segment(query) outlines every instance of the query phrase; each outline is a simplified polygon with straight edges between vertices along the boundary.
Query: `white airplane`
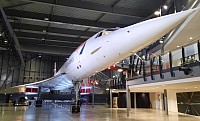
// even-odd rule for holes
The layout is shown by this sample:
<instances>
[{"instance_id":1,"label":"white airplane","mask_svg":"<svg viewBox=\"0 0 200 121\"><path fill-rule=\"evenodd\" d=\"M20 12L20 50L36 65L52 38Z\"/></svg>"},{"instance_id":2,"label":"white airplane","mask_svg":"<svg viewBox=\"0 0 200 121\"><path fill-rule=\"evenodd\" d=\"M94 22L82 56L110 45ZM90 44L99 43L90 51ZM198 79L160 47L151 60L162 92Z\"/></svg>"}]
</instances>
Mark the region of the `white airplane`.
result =
<instances>
[{"instance_id":1,"label":"white airplane","mask_svg":"<svg viewBox=\"0 0 200 121\"><path fill-rule=\"evenodd\" d=\"M159 17L145 21L124 28L116 29L106 29L97 33L82 44L75 50L69 58L55 75L54 77L41 81L33 83L27 85L35 85L43 87L50 87L48 88L54 87L55 90L61 90L72 87L74 86L76 93L76 101L75 99L76 104L73 108L79 112L81 108L77 105L78 100L78 96L79 84L80 81L89 77L96 73L101 71L123 59L144 48L157 40L174 28L185 20L189 16L198 9L190 9L192 10L183 11L178 13L172 14L165 16Z\"/></svg>"}]
</instances>

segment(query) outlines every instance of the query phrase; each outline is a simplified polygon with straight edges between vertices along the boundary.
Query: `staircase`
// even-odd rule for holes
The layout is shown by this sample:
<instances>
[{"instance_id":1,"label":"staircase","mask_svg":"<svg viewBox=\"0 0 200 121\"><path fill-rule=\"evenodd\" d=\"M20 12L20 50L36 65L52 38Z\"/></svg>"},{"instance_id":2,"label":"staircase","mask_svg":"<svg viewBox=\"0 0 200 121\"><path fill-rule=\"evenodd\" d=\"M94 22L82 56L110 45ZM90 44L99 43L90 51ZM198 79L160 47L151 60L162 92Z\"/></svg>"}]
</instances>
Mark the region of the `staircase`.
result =
<instances>
[{"instance_id":1,"label":"staircase","mask_svg":"<svg viewBox=\"0 0 200 121\"><path fill-rule=\"evenodd\" d=\"M105 90L110 87L110 82L111 78L102 72L98 72L98 73L91 77L91 79L98 80L99 81L97 86L96 84L97 88L98 87L104 90Z\"/></svg>"}]
</instances>

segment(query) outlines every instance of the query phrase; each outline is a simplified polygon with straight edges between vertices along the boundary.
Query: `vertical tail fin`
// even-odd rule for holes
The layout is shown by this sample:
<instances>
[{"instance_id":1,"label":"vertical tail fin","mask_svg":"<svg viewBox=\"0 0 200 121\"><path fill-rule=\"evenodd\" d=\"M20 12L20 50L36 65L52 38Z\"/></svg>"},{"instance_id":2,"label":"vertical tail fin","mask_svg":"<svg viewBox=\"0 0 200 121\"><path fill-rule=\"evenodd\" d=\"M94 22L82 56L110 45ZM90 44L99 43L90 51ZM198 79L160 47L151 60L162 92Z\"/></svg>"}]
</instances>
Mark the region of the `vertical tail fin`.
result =
<instances>
[{"instance_id":1,"label":"vertical tail fin","mask_svg":"<svg viewBox=\"0 0 200 121\"><path fill-rule=\"evenodd\" d=\"M55 76L57 72L56 67L56 61L54 64L54 76Z\"/></svg>"}]
</instances>

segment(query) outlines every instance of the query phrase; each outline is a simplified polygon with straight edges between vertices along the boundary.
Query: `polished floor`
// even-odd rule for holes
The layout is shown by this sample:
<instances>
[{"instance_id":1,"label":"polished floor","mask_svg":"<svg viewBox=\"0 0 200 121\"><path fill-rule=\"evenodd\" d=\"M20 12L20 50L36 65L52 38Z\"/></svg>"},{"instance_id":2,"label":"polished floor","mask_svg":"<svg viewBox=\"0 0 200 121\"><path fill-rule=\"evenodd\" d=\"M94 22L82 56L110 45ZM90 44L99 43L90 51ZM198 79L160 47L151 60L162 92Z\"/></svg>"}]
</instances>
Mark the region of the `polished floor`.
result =
<instances>
[{"instance_id":1,"label":"polished floor","mask_svg":"<svg viewBox=\"0 0 200 121\"><path fill-rule=\"evenodd\" d=\"M132 109L130 112L130 117L126 117L126 109L113 109L105 108L105 106L96 106L93 108L90 106L82 106L82 110L80 114L71 114L69 111L69 106L67 105L55 104L47 104L49 105L44 105L41 107L24 106L20 107L0 107L0 121L200 121L200 117L194 116L183 115L181 114L170 113L167 117L163 111L161 111L153 109Z\"/></svg>"}]
</instances>

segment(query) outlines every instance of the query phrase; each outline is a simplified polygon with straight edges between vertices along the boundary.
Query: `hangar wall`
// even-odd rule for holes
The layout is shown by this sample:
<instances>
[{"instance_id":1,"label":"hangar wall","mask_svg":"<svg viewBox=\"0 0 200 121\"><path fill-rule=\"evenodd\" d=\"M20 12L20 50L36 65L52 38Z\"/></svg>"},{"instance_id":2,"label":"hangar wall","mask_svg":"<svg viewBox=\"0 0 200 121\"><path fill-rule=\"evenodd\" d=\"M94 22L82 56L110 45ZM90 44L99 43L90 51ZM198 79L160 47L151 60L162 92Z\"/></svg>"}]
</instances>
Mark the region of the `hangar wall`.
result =
<instances>
[{"instance_id":1,"label":"hangar wall","mask_svg":"<svg viewBox=\"0 0 200 121\"><path fill-rule=\"evenodd\" d=\"M44 55L40 55L33 53L23 53L24 60L25 62L25 66L21 65L20 61L16 55L6 51L0 51L0 89L4 89L10 87L28 83L33 82L40 81L42 80L50 77L53 76L54 63L56 62L57 68L57 70L61 67L66 60L66 57L62 56Z\"/></svg>"}]
</instances>

